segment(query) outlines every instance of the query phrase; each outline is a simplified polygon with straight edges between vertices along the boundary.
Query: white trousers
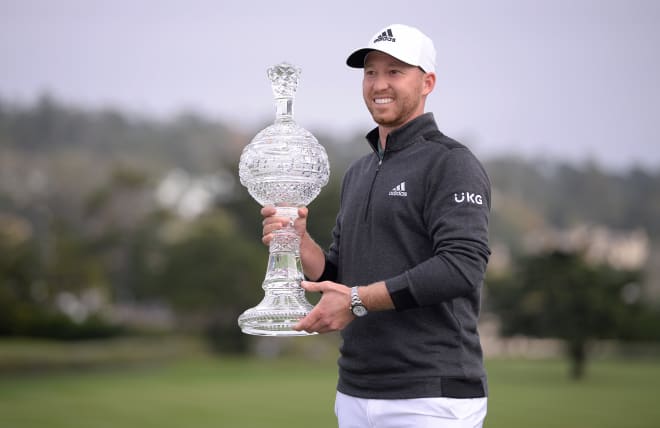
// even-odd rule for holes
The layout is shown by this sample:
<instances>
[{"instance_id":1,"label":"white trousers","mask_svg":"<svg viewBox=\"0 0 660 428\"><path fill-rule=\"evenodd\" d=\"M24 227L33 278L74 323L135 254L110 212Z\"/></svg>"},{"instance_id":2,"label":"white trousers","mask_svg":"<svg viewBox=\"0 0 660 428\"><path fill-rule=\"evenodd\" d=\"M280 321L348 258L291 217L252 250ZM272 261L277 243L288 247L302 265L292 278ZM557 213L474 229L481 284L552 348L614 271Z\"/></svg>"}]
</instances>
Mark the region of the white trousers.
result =
<instances>
[{"instance_id":1,"label":"white trousers","mask_svg":"<svg viewBox=\"0 0 660 428\"><path fill-rule=\"evenodd\" d=\"M471 428L481 428L487 412L487 397L479 398L448 398L444 397L430 398L385 400L379 399L368 399L353 397L337 392L335 404L335 413L337 417L339 428Z\"/></svg>"}]
</instances>

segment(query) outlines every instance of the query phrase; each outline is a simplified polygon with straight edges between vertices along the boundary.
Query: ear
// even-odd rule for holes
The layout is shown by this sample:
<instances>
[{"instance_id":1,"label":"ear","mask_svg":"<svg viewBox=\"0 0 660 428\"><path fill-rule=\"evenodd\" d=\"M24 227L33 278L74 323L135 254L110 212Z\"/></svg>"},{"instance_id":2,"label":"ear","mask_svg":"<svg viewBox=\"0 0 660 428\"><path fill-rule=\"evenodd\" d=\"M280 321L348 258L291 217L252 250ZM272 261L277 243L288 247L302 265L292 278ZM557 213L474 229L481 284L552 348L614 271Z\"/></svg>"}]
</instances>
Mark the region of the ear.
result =
<instances>
[{"instance_id":1,"label":"ear","mask_svg":"<svg viewBox=\"0 0 660 428\"><path fill-rule=\"evenodd\" d=\"M435 86L436 80L436 76L434 72L428 72L430 73L425 73L423 77L423 95L427 95L431 93L433 90Z\"/></svg>"}]
</instances>

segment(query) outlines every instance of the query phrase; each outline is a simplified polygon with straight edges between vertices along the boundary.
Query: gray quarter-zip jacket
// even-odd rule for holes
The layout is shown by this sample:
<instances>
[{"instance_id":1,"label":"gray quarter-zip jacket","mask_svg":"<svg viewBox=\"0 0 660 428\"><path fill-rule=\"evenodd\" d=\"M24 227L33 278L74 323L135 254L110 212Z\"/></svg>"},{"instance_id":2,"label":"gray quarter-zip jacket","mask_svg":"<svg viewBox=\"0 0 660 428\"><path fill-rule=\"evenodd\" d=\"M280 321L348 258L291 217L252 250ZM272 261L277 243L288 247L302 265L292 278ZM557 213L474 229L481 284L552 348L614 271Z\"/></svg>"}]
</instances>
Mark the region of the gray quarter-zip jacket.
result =
<instances>
[{"instance_id":1,"label":"gray quarter-zip jacket","mask_svg":"<svg viewBox=\"0 0 660 428\"><path fill-rule=\"evenodd\" d=\"M375 152L359 159L350 166L343 180L340 207L333 233L333 241L326 254L326 268L320 280L332 280L350 286L384 281L397 310L373 312L354 320L342 331L343 342L340 348L338 390L349 395L368 398L397 399L447 396L459 398L487 396L487 385L477 324L480 308L480 293L490 252L488 245L488 223L490 204L490 182L481 164L466 147L439 132L432 113L426 113L389 134L382 160L378 154L378 128L372 130L366 137Z\"/></svg>"}]
</instances>

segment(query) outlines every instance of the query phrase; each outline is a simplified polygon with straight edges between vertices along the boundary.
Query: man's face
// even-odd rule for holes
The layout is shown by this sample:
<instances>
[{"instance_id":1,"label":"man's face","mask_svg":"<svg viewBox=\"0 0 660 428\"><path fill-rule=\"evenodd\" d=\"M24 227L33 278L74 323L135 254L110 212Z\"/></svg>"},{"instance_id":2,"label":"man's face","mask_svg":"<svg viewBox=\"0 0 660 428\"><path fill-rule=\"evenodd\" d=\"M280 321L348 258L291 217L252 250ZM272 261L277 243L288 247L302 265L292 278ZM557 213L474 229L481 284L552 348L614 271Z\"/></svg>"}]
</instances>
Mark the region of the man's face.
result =
<instances>
[{"instance_id":1,"label":"man's face","mask_svg":"<svg viewBox=\"0 0 660 428\"><path fill-rule=\"evenodd\" d=\"M365 59L363 83L363 96L365 103L375 122L384 127L392 129L397 128L418 116L424 113L425 97L432 91L435 81L435 75L424 73L420 68L404 63L389 55L378 51L371 51Z\"/></svg>"}]
</instances>

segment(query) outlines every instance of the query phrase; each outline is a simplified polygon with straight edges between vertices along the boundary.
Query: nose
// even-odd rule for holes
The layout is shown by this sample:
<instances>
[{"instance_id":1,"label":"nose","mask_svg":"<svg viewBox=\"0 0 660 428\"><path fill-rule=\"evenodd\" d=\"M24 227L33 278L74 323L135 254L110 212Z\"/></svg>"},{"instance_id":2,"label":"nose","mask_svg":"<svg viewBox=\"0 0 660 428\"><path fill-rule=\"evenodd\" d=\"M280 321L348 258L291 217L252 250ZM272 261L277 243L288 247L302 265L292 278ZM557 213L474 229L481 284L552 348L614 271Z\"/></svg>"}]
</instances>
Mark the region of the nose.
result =
<instances>
[{"instance_id":1,"label":"nose","mask_svg":"<svg viewBox=\"0 0 660 428\"><path fill-rule=\"evenodd\" d=\"M373 79L372 86L373 90L376 91L384 90L388 88L389 84L385 76L381 74L382 75L378 75Z\"/></svg>"},{"instance_id":2,"label":"nose","mask_svg":"<svg viewBox=\"0 0 660 428\"><path fill-rule=\"evenodd\" d=\"M371 73L364 76L363 83L363 87L365 91L368 90L372 92L378 92L386 89L390 86L386 76L381 73Z\"/></svg>"}]
</instances>

